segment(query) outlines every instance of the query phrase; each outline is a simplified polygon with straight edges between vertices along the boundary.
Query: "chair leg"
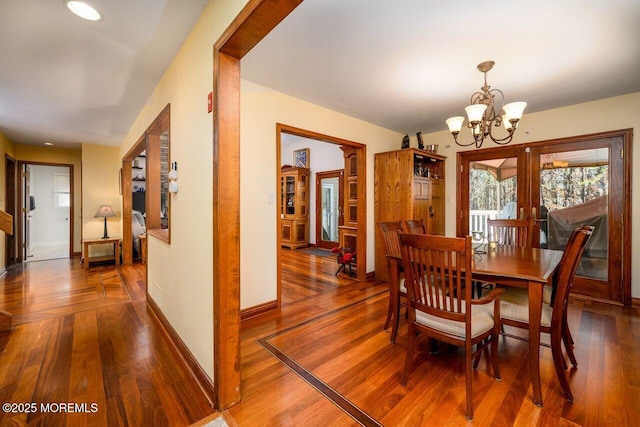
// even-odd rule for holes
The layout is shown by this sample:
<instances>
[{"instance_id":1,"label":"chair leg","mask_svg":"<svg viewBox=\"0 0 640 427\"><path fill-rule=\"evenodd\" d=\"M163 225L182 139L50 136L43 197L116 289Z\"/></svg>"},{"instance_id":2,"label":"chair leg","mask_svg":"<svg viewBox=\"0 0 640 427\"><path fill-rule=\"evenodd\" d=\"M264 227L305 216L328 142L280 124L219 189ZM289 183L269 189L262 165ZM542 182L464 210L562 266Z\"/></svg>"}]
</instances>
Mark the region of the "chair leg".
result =
<instances>
[{"instance_id":1,"label":"chair leg","mask_svg":"<svg viewBox=\"0 0 640 427\"><path fill-rule=\"evenodd\" d=\"M401 381L401 385L405 386L408 378L413 360L413 353L415 345L415 338L416 333L415 332L412 324L410 324L408 330L408 339L406 351L405 364L403 374Z\"/></svg>"},{"instance_id":2,"label":"chair leg","mask_svg":"<svg viewBox=\"0 0 640 427\"><path fill-rule=\"evenodd\" d=\"M346 267L345 266L344 264L340 264L339 268L338 269L335 274L336 277L340 272L342 270Z\"/></svg>"},{"instance_id":3,"label":"chair leg","mask_svg":"<svg viewBox=\"0 0 640 427\"><path fill-rule=\"evenodd\" d=\"M472 347L470 343L467 343L465 347L465 369L466 391L466 415L467 420L472 421L473 419L473 405L472 382L473 375L472 368Z\"/></svg>"},{"instance_id":4,"label":"chair leg","mask_svg":"<svg viewBox=\"0 0 640 427\"><path fill-rule=\"evenodd\" d=\"M499 332L495 332L491 337L491 359L493 367L494 373L494 378L497 380L501 380L501 377L498 364L498 344Z\"/></svg>"},{"instance_id":5,"label":"chair leg","mask_svg":"<svg viewBox=\"0 0 640 427\"><path fill-rule=\"evenodd\" d=\"M564 367L562 366L566 365L562 352L562 334L561 330L556 330L552 329L551 334L551 346L555 369L559 381L565 396L568 401L573 401L573 397Z\"/></svg>"},{"instance_id":6,"label":"chair leg","mask_svg":"<svg viewBox=\"0 0 640 427\"><path fill-rule=\"evenodd\" d=\"M578 363L573 350L574 344L567 324L563 322L562 336L562 340L564 343L567 354L573 366L577 368Z\"/></svg>"}]
</instances>

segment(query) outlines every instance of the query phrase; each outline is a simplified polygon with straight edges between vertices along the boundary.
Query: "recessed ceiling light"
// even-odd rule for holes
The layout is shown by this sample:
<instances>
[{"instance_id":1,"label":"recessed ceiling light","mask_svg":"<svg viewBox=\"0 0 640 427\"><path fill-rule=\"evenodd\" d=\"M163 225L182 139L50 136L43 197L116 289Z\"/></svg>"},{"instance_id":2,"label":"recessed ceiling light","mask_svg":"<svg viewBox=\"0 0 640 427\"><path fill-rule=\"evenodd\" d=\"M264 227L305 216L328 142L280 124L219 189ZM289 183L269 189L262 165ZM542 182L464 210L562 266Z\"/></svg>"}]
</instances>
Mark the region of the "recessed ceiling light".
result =
<instances>
[{"instance_id":1,"label":"recessed ceiling light","mask_svg":"<svg viewBox=\"0 0 640 427\"><path fill-rule=\"evenodd\" d=\"M43 144L48 146L52 146L55 145L51 142L45 142Z\"/></svg>"},{"instance_id":2,"label":"recessed ceiling light","mask_svg":"<svg viewBox=\"0 0 640 427\"><path fill-rule=\"evenodd\" d=\"M102 15L94 8L86 3L81 1L69 0L64 0L65 5L71 12L80 17L87 20L93 21L97 21L102 19Z\"/></svg>"}]
</instances>

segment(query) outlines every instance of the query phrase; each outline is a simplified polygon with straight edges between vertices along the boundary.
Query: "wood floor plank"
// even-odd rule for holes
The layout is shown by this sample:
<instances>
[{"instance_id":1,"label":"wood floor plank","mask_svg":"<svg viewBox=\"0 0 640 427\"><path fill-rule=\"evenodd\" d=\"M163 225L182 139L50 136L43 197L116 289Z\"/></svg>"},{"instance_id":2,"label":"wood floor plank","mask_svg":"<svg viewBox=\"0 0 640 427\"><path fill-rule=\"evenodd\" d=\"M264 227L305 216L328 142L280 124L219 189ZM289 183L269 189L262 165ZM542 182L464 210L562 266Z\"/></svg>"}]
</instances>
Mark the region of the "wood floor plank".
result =
<instances>
[{"instance_id":1,"label":"wood floor plank","mask_svg":"<svg viewBox=\"0 0 640 427\"><path fill-rule=\"evenodd\" d=\"M39 411L35 414L0 412L0 425L39 426L43 425L94 426L187 426L215 412L184 366L145 302L144 266L128 266L120 271L113 267L100 267L84 270L77 259L34 263L7 273L0 281L0 310L10 304L23 314L20 321L8 335L4 350L0 352L0 398L5 402L29 402L51 406L70 402L77 411L70 413L63 411Z\"/></svg>"}]
</instances>

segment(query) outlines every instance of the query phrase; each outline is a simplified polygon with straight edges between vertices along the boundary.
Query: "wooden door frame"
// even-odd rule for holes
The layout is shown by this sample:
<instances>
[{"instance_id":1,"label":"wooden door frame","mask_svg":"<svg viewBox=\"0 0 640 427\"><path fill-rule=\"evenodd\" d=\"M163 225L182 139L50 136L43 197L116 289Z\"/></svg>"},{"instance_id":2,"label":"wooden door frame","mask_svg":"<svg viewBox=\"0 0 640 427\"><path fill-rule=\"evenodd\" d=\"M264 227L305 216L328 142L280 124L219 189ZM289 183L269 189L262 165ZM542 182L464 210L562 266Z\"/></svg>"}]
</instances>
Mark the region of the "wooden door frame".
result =
<instances>
[{"instance_id":1,"label":"wooden door frame","mask_svg":"<svg viewBox=\"0 0 640 427\"><path fill-rule=\"evenodd\" d=\"M366 260L366 145L361 143L352 141L291 126L279 123L276 123L276 167L279 172L281 166L281 134L285 133L332 144L355 149L357 158L357 173L358 177L357 186L358 201L357 204L357 234L358 236L356 250L359 259ZM277 307L281 308L281 271L280 267L281 263L280 238L275 241L277 257ZM277 204L277 232L279 236L282 225L280 211L281 213L281 190L279 173L276 173L276 184L277 192L276 196ZM356 276L358 281L366 281L366 262L358 262L356 269Z\"/></svg>"},{"instance_id":2,"label":"wooden door frame","mask_svg":"<svg viewBox=\"0 0 640 427\"><path fill-rule=\"evenodd\" d=\"M632 241L631 243L632 229L631 182L633 129L622 129L591 134L568 137L515 145L511 146L514 150L524 150L529 151L533 148L548 147L560 144L574 144L579 143L578 147L587 148L592 145L594 141L610 138L622 138L622 152L619 159L611 153L610 161L621 161L622 176L611 176L609 196L616 198L622 207L622 212L614 214L621 217L622 223L621 243L622 249L622 281L619 292L614 292L617 301L626 306L632 306L631 281ZM508 147L499 147L482 150L457 152L457 188L461 189L457 192L457 211L468 210L469 193L461 190L467 187L463 186L464 179L468 183L469 171L464 169L464 165L471 161L487 157L487 154L499 156L508 151ZM456 229L456 236L468 232L468 224L457 214ZM611 183L613 179L623 191L611 191ZM528 189L524 189L531 204L531 197L539 197L539 194L530 194ZM531 170L525 169L527 174L539 172L539 170L532 166ZM520 197L521 187L524 183L518 182L518 192ZM614 299L605 301L609 303L615 303ZM531 158L528 152L526 158ZM518 168L522 167L519 161ZM505 157L513 157L506 154ZM528 168L526 163L523 167Z\"/></svg>"},{"instance_id":3,"label":"wooden door frame","mask_svg":"<svg viewBox=\"0 0 640 427\"><path fill-rule=\"evenodd\" d=\"M18 167L16 159L5 153L5 212L13 216L13 236L6 235L5 242L5 266L7 268L16 263L18 259L17 231L16 219L18 211L18 188L17 183L18 171ZM14 256L13 259L9 258L12 252Z\"/></svg>"},{"instance_id":4,"label":"wooden door frame","mask_svg":"<svg viewBox=\"0 0 640 427\"><path fill-rule=\"evenodd\" d=\"M212 218L213 230L213 323L215 407L221 411L241 401L240 365L240 173L240 60L248 52L302 2L302 0L250 0L216 42L213 47L213 210Z\"/></svg>"},{"instance_id":5,"label":"wooden door frame","mask_svg":"<svg viewBox=\"0 0 640 427\"><path fill-rule=\"evenodd\" d=\"M22 221L23 192L24 190L22 182L23 167L26 165L41 166L67 167L69 171L70 191L69 224L69 258L73 258L74 242L74 227L75 209L74 198L75 194L74 183L74 164L60 163L41 162L25 160L18 160L17 165L17 187L16 194L18 206L16 206L20 217L18 221L14 220L14 224L17 223L13 228L17 228L18 239L17 258L17 262L24 262L22 249L24 236Z\"/></svg>"},{"instance_id":6,"label":"wooden door frame","mask_svg":"<svg viewBox=\"0 0 640 427\"><path fill-rule=\"evenodd\" d=\"M121 180L122 208L122 233L123 237L122 244L122 256L124 265L132 264L133 260L133 240L131 224L132 224L132 212L133 206L132 195L132 162L140 153L146 150L146 131L136 142L125 155L122 159Z\"/></svg>"},{"instance_id":7,"label":"wooden door frame","mask_svg":"<svg viewBox=\"0 0 640 427\"><path fill-rule=\"evenodd\" d=\"M316 240L316 246L319 247L318 243L322 240L321 226L322 222L322 214L320 209L318 209L322 202L322 197L320 185L320 181L326 178L337 177L339 182L338 186L339 196L339 209L342 209L342 207L344 196L344 169L340 169L338 170L316 172L316 180L315 184L316 192L316 228L315 232ZM342 225L343 215L339 214L339 225Z\"/></svg>"}]
</instances>

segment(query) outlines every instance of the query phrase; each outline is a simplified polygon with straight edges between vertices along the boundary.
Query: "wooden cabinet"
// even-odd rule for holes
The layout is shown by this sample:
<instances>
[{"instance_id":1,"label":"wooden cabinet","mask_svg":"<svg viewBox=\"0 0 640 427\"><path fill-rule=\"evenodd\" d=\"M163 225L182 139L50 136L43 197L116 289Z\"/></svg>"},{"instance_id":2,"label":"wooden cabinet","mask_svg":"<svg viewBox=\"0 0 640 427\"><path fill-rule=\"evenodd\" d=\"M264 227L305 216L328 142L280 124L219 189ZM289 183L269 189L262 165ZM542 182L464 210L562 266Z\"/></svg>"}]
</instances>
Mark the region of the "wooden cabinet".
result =
<instances>
[{"instance_id":1,"label":"wooden cabinet","mask_svg":"<svg viewBox=\"0 0 640 427\"><path fill-rule=\"evenodd\" d=\"M280 174L281 188L281 245L293 249L308 246L309 218L309 185L310 173L308 168L288 167L283 167Z\"/></svg>"},{"instance_id":2,"label":"wooden cabinet","mask_svg":"<svg viewBox=\"0 0 640 427\"><path fill-rule=\"evenodd\" d=\"M343 224L339 228L339 243L340 247L347 248L355 252L357 247L358 205L359 196L358 191L358 167L357 148L342 146L341 148L344 153L345 167L344 192L345 196L344 198L343 215L344 219Z\"/></svg>"},{"instance_id":3,"label":"wooden cabinet","mask_svg":"<svg viewBox=\"0 0 640 427\"><path fill-rule=\"evenodd\" d=\"M385 281L387 277L387 264L385 258L384 242L377 223L413 219L423 219L428 234L445 235L445 189L444 185L445 157L425 151L413 148L375 154L374 212L376 227L375 241L376 277Z\"/></svg>"}]
</instances>

